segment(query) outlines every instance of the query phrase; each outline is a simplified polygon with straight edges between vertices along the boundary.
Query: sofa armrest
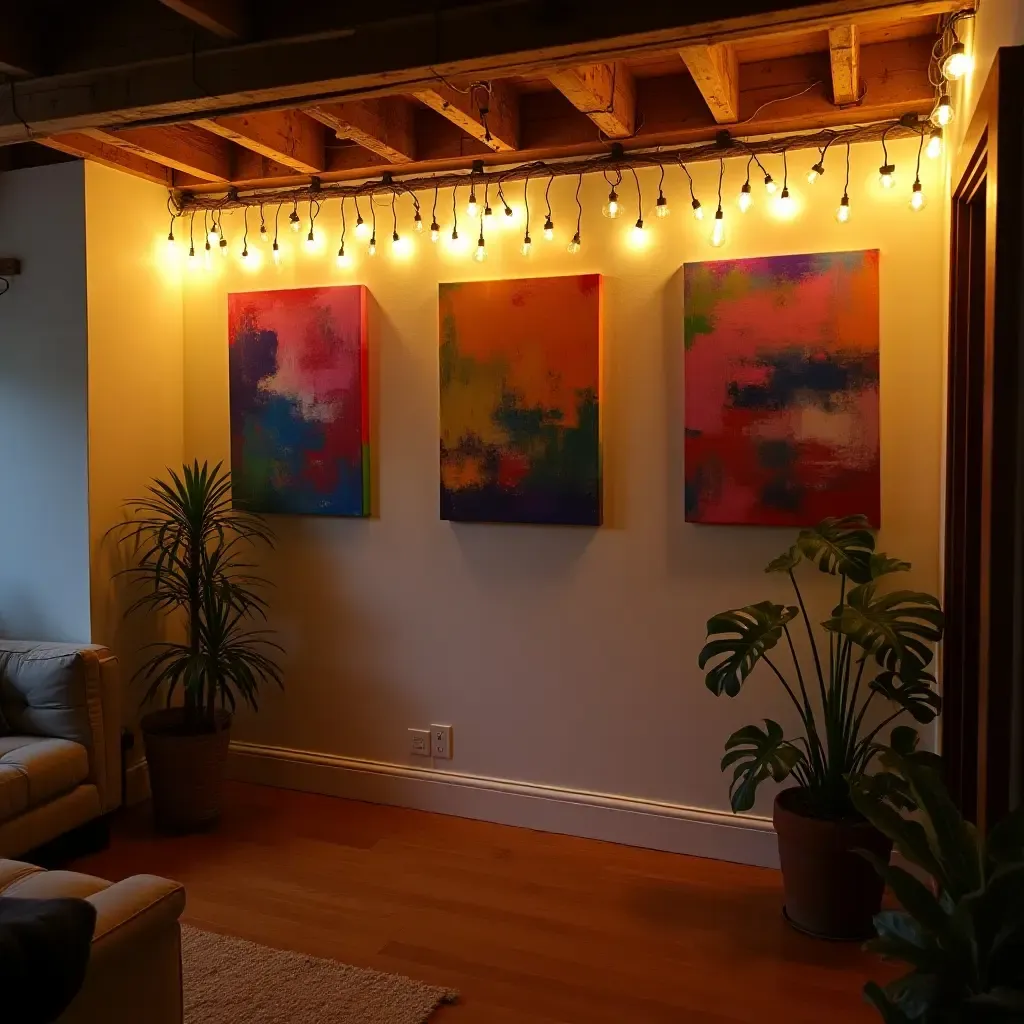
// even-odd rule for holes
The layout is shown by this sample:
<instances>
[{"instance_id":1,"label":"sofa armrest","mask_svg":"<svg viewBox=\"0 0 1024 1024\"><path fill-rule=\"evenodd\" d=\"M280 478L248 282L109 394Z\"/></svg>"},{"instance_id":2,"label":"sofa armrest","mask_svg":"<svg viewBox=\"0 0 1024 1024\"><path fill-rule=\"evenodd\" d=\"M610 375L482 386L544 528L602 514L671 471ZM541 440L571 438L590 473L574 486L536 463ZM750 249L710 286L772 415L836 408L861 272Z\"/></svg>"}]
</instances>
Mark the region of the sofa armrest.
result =
<instances>
[{"instance_id":1,"label":"sofa armrest","mask_svg":"<svg viewBox=\"0 0 1024 1024\"><path fill-rule=\"evenodd\" d=\"M53 737L79 742L87 749L89 763L89 781L96 785L102 812L111 811L121 803L121 692L117 660L109 650L97 645L63 644L0 640L0 711L10 730L20 734Z\"/></svg>"},{"instance_id":2,"label":"sofa armrest","mask_svg":"<svg viewBox=\"0 0 1024 1024\"><path fill-rule=\"evenodd\" d=\"M144 936L158 929L175 925L185 907L185 889L179 883L160 877L148 875L136 875L115 883L86 897L96 910L97 918L93 938L93 958L102 958L116 955L117 948L129 948Z\"/></svg>"}]
</instances>

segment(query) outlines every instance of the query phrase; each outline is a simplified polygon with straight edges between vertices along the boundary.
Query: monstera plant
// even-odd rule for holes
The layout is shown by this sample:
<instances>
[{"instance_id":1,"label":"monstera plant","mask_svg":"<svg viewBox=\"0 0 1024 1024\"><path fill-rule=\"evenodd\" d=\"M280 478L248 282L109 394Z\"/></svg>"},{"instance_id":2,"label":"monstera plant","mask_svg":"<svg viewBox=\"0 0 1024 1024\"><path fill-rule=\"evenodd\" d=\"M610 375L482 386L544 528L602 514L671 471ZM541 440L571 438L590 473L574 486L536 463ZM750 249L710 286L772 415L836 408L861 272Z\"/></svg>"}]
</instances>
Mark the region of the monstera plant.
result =
<instances>
[{"instance_id":1,"label":"monstera plant","mask_svg":"<svg viewBox=\"0 0 1024 1024\"><path fill-rule=\"evenodd\" d=\"M732 769L731 804L736 813L751 810L761 782L792 780L796 785L778 794L774 816L786 886L786 915L797 928L831 937L858 937L868 930L881 898L881 884L851 850L863 846L884 856L889 841L859 815L850 799L850 780L863 776L881 749L884 732L902 715L927 725L941 709L934 676L929 670L944 624L939 601L928 593L887 587L888 579L911 569L910 563L875 551L875 539L864 516L849 516L800 531L794 544L766 566L766 573L788 576L796 604L761 602L717 614L707 622L708 639L698 658L708 688L717 695L737 696L755 670L774 678L795 711L801 732L788 736L782 725L772 719L737 730L726 742L722 770ZM812 622L797 575L809 567L835 578L838 600L829 617L817 624ZM883 771L874 782L877 794L900 806L911 800L903 779ZM907 726L899 742L915 748L917 734Z\"/></svg>"}]
</instances>

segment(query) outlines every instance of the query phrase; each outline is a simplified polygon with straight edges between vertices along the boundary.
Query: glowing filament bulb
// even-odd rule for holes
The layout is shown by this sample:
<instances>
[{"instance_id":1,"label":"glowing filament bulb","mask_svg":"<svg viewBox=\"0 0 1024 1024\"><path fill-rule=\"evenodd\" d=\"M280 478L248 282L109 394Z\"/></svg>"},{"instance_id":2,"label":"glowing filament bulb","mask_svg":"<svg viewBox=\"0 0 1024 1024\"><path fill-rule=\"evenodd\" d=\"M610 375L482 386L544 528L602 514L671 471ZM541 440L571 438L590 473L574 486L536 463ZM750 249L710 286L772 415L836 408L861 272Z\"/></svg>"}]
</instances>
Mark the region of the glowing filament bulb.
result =
<instances>
[{"instance_id":1,"label":"glowing filament bulb","mask_svg":"<svg viewBox=\"0 0 1024 1024\"><path fill-rule=\"evenodd\" d=\"M194 245L193 243L190 247L188 255L190 261L193 261L196 255Z\"/></svg>"},{"instance_id":2,"label":"glowing filament bulb","mask_svg":"<svg viewBox=\"0 0 1024 1024\"><path fill-rule=\"evenodd\" d=\"M943 146L942 133L941 129L935 127L930 134L929 138L925 151L928 158L933 159L938 158L941 154Z\"/></svg>"},{"instance_id":3,"label":"glowing filament bulb","mask_svg":"<svg viewBox=\"0 0 1024 1024\"><path fill-rule=\"evenodd\" d=\"M670 209L668 205L667 200L663 194L659 190L659 196L656 203L655 215L659 218L664 218L670 215Z\"/></svg>"},{"instance_id":4,"label":"glowing filament bulb","mask_svg":"<svg viewBox=\"0 0 1024 1024\"><path fill-rule=\"evenodd\" d=\"M260 230L260 237L262 242L267 242L268 238L268 233L267 228L265 223L261 223Z\"/></svg>"},{"instance_id":5,"label":"glowing filament bulb","mask_svg":"<svg viewBox=\"0 0 1024 1024\"><path fill-rule=\"evenodd\" d=\"M291 229L294 233L298 233L300 229L300 219L297 211L294 209L289 215L289 221Z\"/></svg>"},{"instance_id":6,"label":"glowing filament bulb","mask_svg":"<svg viewBox=\"0 0 1024 1024\"><path fill-rule=\"evenodd\" d=\"M912 187L912 193L910 201L910 206L913 211L918 211L924 208L927 201L920 181L916 180Z\"/></svg>"},{"instance_id":7,"label":"glowing filament bulb","mask_svg":"<svg viewBox=\"0 0 1024 1024\"><path fill-rule=\"evenodd\" d=\"M349 262L349 258L346 254L344 244L342 243L338 251L336 259L336 263L339 268L342 268L347 266Z\"/></svg>"},{"instance_id":8,"label":"glowing filament bulb","mask_svg":"<svg viewBox=\"0 0 1024 1024\"><path fill-rule=\"evenodd\" d=\"M824 167L823 163L820 159L819 162L813 165L812 166L807 175L807 180L808 184L814 184L819 177L824 173Z\"/></svg>"},{"instance_id":9,"label":"glowing filament bulb","mask_svg":"<svg viewBox=\"0 0 1024 1024\"><path fill-rule=\"evenodd\" d=\"M401 245L400 237L396 229L392 236L392 249L395 250L399 249Z\"/></svg>"},{"instance_id":10,"label":"glowing filament bulb","mask_svg":"<svg viewBox=\"0 0 1024 1024\"><path fill-rule=\"evenodd\" d=\"M580 234L577 230L567 248L568 253L575 255L580 251L581 245Z\"/></svg>"},{"instance_id":11,"label":"glowing filament bulb","mask_svg":"<svg viewBox=\"0 0 1024 1024\"><path fill-rule=\"evenodd\" d=\"M418 209L417 209L414 216L414 230L418 233L422 233L423 229L423 223L421 215Z\"/></svg>"},{"instance_id":12,"label":"glowing filament bulb","mask_svg":"<svg viewBox=\"0 0 1024 1024\"><path fill-rule=\"evenodd\" d=\"M169 233L167 237L167 245L168 251L173 252L175 245L175 239L172 228Z\"/></svg>"},{"instance_id":13,"label":"glowing filament bulb","mask_svg":"<svg viewBox=\"0 0 1024 1024\"><path fill-rule=\"evenodd\" d=\"M690 204L690 206L693 211L694 220L704 220L704 207L700 205L700 200L695 198Z\"/></svg>"},{"instance_id":14,"label":"glowing filament bulb","mask_svg":"<svg viewBox=\"0 0 1024 1024\"><path fill-rule=\"evenodd\" d=\"M357 220L355 228L355 235L360 238L366 237L369 233L369 228L363 219L361 214L357 214Z\"/></svg>"},{"instance_id":15,"label":"glowing filament bulb","mask_svg":"<svg viewBox=\"0 0 1024 1024\"><path fill-rule=\"evenodd\" d=\"M974 62L973 57L966 52L963 42L957 41L952 47L942 64L942 73L945 78L955 81L970 73L973 69Z\"/></svg>"},{"instance_id":16,"label":"glowing filament bulb","mask_svg":"<svg viewBox=\"0 0 1024 1024\"><path fill-rule=\"evenodd\" d=\"M531 251L532 244L532 240L528 232L524 237L520 250L523 256L529 256Z\"/></svg>"},{"instance_id":17,"label":"glowing filament bulb","mask_svg":"<svg viewBox=\"0 0 1024 1024\"><path fill-rule=\"evenodd\" d=\"M614 219L620 215L621 208L616 191L613 187L609 193L607 201L602 210L603 215L607 218Z\"/></svg>"},{"instance_id":18,"label":"glowing filament bulb","mask_svg":"<svg viewBox=\"0 0 1024 1024\"><path fill-rule=\"evenodd\" d=\"M280 265L281 257L281 253L278 242L275 237L272 247L272 260L275 265Z\"/></svg>"},{"instance_id":19,"label":"glowing filament bulb","mask_svg":"<svg viewBox=\"0 0 1024 1024\"><path fill-rule=\"evenodd\" d=\"M311 228L305 240L305 244L307 251L312 252L316 247L316 242L313 229Z\"/></svg>"},{"instance_id":20,"label":"glowing filament bulb","mask_svg":"<svg viewBox=\"0 0 1024 1024\"><path fill-rule=\"evenodd\" d=\"M634 244L638 245L642 244L644 237L644 223L642 218L638 218L632 230L632 239Z\"/></svg>"},{"instance_id":21,"label":"glowing filament bulb","mask_svg":"<svg viewBox=\"0 0 1024 1024\"><path fill-rule=\"evenodd\" d=\"M440 227L435 218L430 225L430 238L431 242L436 243L439 239Z\"/></svg>"},{"instance_id":22,"label":"glowing filament bulb","mask_svg":"<svg viewBox=\"0 0 1024 1024\"><path fill-rule=\"evenodd\" d=\"M777 185L771 175L765 172L764 183L766 191L769 195L774 195L777 189Z\"/></svg>"},{"instance_id":23,"label":"glowing filament bulb","mask_svg":"<svg viewBox=\"0 0 1024 1024\"><path fill-rule=\"evenodd\" d=\"M474 255L474 259L478 262L483 262L486 258L486 249L485 240L482 232L479 237Z\"/></svg>"},{"instance_id":24,"label":"glowing filament bulb","mask_svg":"<svg viewBox=\"0 0 1024 1024\"><path fill-rule=\"evenodd\" d=\"M240 259L247 259L249 255L248 248L247 250L247 245L244 245L243 249L240 255Z\"/></svg>"},{"instance_id":25,"label":"glowing filament bulb","mask_svg":"<svg viewBox=\"0 0 1024 1024\"><path fill-rule=\"evenodd\" d=\"M850 212L850 205L848 196L844 194L836 211L836 221L842 224L849 222Z\"/></svg>"},{"instance_id":26,"label":"glowing filament bulb","mask_svg":"<svg viewBox=\"0 0 1024 1024\"><path fill-rule=\"evenodd\" d=\"M748 211L752 203L751 186L747 180L741 188L737 201L740 211L744 213Z\"/></svg>"},{"instance_id":27,"label":"glowing filament bulb","mask_svg":"<svg viewBox=\"0 0 1024 1024\"><path fill-rule=\"evenodd\" d=\"M792 216L794 209L794 204L789 192L788 187L784 187L776 201L777 212L781 217L786 218Z\"/></svg>"},{"instance_id":28,"label":"glowing filament bulb","mask_svg":"<svg viewBox=\"0 0 1024 1024\"><path fill-rule=\"evenodd\" d=\"M546 218L546 220L543 229L543 237L549 241L553 239L554 235L554 225L550 216Z\"/></svg>"},{"instance_id":29,"label":"glowing filament bulb","mask_svg":"<svg viewBox=\"0 0 1024 1024\"><path fill-rule=\"evenodd\" d=\"M719 247L723 244L725 236L724 233L724 221L723 210L719 206L715 214L712 233L710 239L711 245L715 247Z\"/></svg>"},{"instance_id":30,"label":"glowing filament bulb","mask_svg":"<svg viewBox=\"0 0 1024 1024\"><path fill-rule=\"evenodd\" d=\"M223 258L227 258L228 254L228 244L226 238L222 236L219 243L220 254Z\"/></svg>"},{"instance_id":31,"label":"glowing filament bulb","mask_svg":"<svg viewBox=\"0 0 1024 1024\"><path fill-rule=\"evenodd\" d=\"M208 240L205 245L204 258L204 268L207 270L211 269L212 265L212 249L211 244Z\"/></svg>"},{"instance_id":32,"label":"glowing filament bulb","mask_svg":"<svg viewBox=\"0 0 1024 1024\"><path fill-rule=\"evenodd\" d=\"M467 213L470 219L476 219L478 212L478 207L475 190L471 188L469 199L467 206Z\"/></svg>"},{"instance_id":33,"label":"glowing filament bulb","mask_svg":"<svg viewBox=\"0 0 1024 1024\"><path fill-rule=\"evenodd\" d=\"M895 165L889 164L884 164L879 169L879 184L884 189L892 189L895 184L895 178L894 173L895 169Z\"/></svg>"},{"instance_id":34,"label":"glowing filament bulb","mask_svg":"<svg viewBox=\"0 0 1024 1024\"><path fill-rule=\"evenodd\" d=\"M207 238L207 243L211 246L217 244L219 239L218 232L218 228L216 223L210 228Z\"/></svg>"},{"instance_id":35,"label":"glowing filament bulb","mask_svg":"<svg viewBox=\"0 0 1024 1024\"><path fill-rule=\"evenodd\" d=\"M493 212L492 208L487 204L484 209L483 213L484 219L493 217Z\"/></svg>"},{"instance_id":36,"label":"glowing filament bulb","mask_svg":"<svg viewBox=\"0 0 1024 1024\"><path fill-rule=\"evenodd\" d=\"M376 238L375 234L371 236L367 251L369 256L376 256Z\"/></svg>"},{"instance_id":37,"label":"glowing filament bulb","mask_svg":"<svg viewBox=\"0 0 1024 1024\"><path fill-rule=\"evenodd\" d=\"M939 101L934 110L931 116L932 123L939 127L945 127L953 121L954 117L954 113L948 93L944 89L940 95Z\"/></svg>"}]
</instances>

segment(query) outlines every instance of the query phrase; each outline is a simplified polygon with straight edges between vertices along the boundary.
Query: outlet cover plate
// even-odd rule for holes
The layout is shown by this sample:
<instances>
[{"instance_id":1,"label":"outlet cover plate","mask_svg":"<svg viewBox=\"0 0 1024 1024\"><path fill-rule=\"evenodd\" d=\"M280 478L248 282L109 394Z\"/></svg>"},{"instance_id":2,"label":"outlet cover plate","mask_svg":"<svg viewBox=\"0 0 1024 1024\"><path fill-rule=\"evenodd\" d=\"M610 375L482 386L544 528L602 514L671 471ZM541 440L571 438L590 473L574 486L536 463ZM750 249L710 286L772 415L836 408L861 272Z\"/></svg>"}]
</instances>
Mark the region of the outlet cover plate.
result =
<instances>
[{"instance_id":1,"label":"outlet cover plate","mask_svg":"<svg viewBox=\"0 0 1024 1024\"><path fill-rule=\"evenodd\" d=\"M427 757L431 756L431 748L432 734L430 729L408 728L409 744L409 751L411 755L418 756Z\"/></svg>"},{"instance_id":2,"label":"outlet cover plate","mask_svg":"<svg viewBox=\"0 0 1024 1024\"><path fill-rule=\"evenodd\" d=\"M430 729L431 737L431 752L433 757L449 759L452 757L452 725L432 724Z\"/></svg>"}]
</instances>

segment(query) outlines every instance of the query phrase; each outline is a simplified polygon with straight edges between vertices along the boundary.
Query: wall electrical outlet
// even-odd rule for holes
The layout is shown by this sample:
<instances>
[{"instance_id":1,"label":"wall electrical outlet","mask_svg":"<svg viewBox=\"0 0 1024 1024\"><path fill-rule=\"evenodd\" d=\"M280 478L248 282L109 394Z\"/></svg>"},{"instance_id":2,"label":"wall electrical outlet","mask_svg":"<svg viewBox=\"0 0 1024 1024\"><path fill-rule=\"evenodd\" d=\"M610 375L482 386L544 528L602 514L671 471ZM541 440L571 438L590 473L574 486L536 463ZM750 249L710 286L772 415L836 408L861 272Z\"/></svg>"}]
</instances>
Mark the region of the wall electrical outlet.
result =
<instances>
[{"instance_id":1,"label":"wall electrical outlet","mask_svg":"<svg viewBox=\"0 0 1024 1024\"><path fill-rule=\"evenodd\" d=\"M426 757L431 756L432 736L431 730L415 728L409 728L408 731L410 746L409 751L412 755Z\"/></svg>"},{"instance_id":2,"label":"wall electrical outlet","mask_svg":"<svg viewBox=\"0 0 1024 1024\"><path fill-rule=\"evenodd\" d=\"M431 753L433 757L450 759L452 755L452 727L448 725L433 724L430 729L431 745Z\"/></svg>"}]
</instances>

